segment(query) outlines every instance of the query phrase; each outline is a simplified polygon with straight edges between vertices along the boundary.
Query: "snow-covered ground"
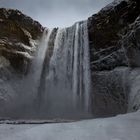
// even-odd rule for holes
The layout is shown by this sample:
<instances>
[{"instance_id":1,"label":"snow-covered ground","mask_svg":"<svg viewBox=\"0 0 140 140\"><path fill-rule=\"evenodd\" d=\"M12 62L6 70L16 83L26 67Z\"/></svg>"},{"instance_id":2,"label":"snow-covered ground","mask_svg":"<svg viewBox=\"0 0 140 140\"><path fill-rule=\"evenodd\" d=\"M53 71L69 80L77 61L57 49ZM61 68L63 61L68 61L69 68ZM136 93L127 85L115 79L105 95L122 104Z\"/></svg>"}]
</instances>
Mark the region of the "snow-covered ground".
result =
<instances>
[{"instance_id":1,"label":"snow-covered ground","mask_svg":"<svg viewBox=\"0 0 140 140\"><path fill-rule=\"evenodd\" d=\"M41 124L27 125L29 124L22 125L18 125L0 124L0 140L140 140L140 111L137 112L124 115L120 115L116 117L110 118L99 119L87 120L77 122L69 123L63 123L45 124Z\"/></svg>"}]
</instances>

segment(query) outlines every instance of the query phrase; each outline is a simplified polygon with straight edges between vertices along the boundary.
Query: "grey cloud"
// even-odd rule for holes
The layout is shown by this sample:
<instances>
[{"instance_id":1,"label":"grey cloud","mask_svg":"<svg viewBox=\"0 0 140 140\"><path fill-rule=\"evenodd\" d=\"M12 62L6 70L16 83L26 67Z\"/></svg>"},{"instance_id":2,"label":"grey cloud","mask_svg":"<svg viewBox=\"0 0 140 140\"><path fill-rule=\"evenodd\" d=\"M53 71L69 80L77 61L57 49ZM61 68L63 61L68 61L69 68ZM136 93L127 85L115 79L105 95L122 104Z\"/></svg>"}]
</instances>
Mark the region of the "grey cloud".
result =
<instances>
[{"instance_id":1,"label":"grey cloud","mask_svg":"<svg viewBox=\"0 0 140 140\"><path fill-rule=\"evenodd\" d=\"M107 4L114 0L0 0L0 7L12 8L21 10L24 13L39 21L43 25L48 27L61 26L61 27L73 25L72 24L77 21L86 19L87 18L98 11Z\"/></svg>"}]
</instances>

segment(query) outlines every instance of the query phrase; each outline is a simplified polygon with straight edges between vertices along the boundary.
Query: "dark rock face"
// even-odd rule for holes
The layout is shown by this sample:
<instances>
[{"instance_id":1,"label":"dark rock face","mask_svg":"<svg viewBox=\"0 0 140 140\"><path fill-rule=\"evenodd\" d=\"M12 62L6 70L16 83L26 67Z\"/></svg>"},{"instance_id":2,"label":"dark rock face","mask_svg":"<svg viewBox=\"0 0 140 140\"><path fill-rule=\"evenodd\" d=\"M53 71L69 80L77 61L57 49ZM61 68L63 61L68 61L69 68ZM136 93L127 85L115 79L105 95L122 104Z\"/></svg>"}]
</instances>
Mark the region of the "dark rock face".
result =
<instances>
[{"instance_id":1,"label":"dark rock face","mask_svg":"<svg viewBox=\"0 0 140 140\"><path fill-rule=\"evenodd\" d=\"M124 52L121 47L120 42L121 38L122 40L122 35L125 34L127 27L129 24L134 22L140 12L139 11L137 7L137 3L134 1L127 1L123 0L120 2L114 2L104 8L98 13L94 15L88 19L89 39L90 43L91 59L91 69L94 70L110 70L118 66L127 66L127 61L125 58Z\"/></svg>"},{"instance_id":2,"label":"dark rock face","mask_svg":"<svg viewBox=\"0 0 140 140\"><path fill-rule=\"evenodd\" d=\"M92 101L93 113L95 117L112 116L120 113L124 113L128 111L135 111L140 108L138 87L135 91L135 86L131 83L140 83L139 80L133 77L135 75L140 75L139 70L135 70L135 67L140 67L140 19L140 2L137 0L122 0L120 1L115 1L104 8L98 13L94 15L88 19L88 24L90 47L91 66L92 78ZM134 69L130 69L131 66ZM122 67L121 69L117 67Z\"/></svg>"},{"instance_id":3,"label":"dark rock face","mask_svg":"<svg viewBox=\"0 0 140 140\"><path fill-rule=\"evenodd\" d=\"M43 28L39 23L35 21L23 14L19 11L17 10L7 9L1 8L0 11L0 55L8 60L15 70L22 72L25 72L28 66L28 64L30 61L32 51L35 46L34 40L37 40L40 36L42 34Z\"/></svg>"},{"instance_id":4,"label":"dark rock face","mask_svg":"<svg viewBox=\"0 0 140 140\"><path fill-rule=\"evenodd\" d=\"M131 67L140 67L140 15L133 24L132 23L128 29L128 32L127 33L124 37L122 41L122 47L124 47L125 52L128 59L128 62Z\"/></svg>"}]
</instances>

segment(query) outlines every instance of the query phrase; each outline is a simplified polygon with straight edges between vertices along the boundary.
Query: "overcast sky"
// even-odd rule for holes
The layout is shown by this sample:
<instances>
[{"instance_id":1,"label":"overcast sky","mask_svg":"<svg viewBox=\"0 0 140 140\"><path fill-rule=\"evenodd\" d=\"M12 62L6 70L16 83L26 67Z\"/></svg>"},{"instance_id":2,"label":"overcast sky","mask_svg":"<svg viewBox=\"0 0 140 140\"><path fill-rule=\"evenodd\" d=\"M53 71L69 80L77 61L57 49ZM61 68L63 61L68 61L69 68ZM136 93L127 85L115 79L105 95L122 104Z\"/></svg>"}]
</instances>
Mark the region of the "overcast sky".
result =
<instances>
[{"instance_id":1,"label":"overcast sky","mask_svg":"<svg viewBox=\"0 0 140 140\"><path fill-rule=\"evenodd\" d=\"M43 26L50 27L63 27L72 25L74 22L86 19L90 16L98 11L103 7L109 3L113 1L114 0L0 0L0 7L12 8L21 10L24 13L36 20L40 22Z\"/></svg>"}]
</instances>

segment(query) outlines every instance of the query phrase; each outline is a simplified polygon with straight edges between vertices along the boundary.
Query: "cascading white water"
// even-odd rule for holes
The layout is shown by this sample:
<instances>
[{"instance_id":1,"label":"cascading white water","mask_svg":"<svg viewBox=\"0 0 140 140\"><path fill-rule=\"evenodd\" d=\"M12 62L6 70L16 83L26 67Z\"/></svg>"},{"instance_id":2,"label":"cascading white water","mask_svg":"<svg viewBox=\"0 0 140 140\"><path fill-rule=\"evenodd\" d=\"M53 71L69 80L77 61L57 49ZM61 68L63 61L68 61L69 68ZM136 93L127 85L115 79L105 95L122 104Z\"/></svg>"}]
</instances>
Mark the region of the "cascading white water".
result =
<instances>
[{"instance_id":1,"label":"cascading white water","mask_svg":"<svg viewBox=\"0 0 140 140\"><path fill-rule=\"evenodd\" d=\"M89 44L88 35L87 22L83 22L81 23L77 23L76 26L75 36L74 53L74 61L73 78L73 92L74 96L77 95L78 92L79 94L78 98L82 100L84 100L85 101L81 103L84 105L84 106L87 111L89 108L90 100L88 99L90 99L89 95L90 97L90 75L89 58Z\"/></svg>"},{"instance_id":2,"label":"cascading white water","mask_svg":"<svg viewBox=\"0 0 140 140\"><path fill-rule=\"evenodd\" d=\"M79 22L68 28L58 29L55 39L52 41L50 33L49 33L47 41L44 45L45 47L41 46L39 52L42 52L40 55L44 57L44 63L43 61L42 71L40 79L40 84L38 90L38 94L37 98L38 100L40 113L41 113L48 118L79 118L88 117L90 113L90 79L89 56L89 45L88 38L87 21Z\"/></svg>"}]
</instances>

